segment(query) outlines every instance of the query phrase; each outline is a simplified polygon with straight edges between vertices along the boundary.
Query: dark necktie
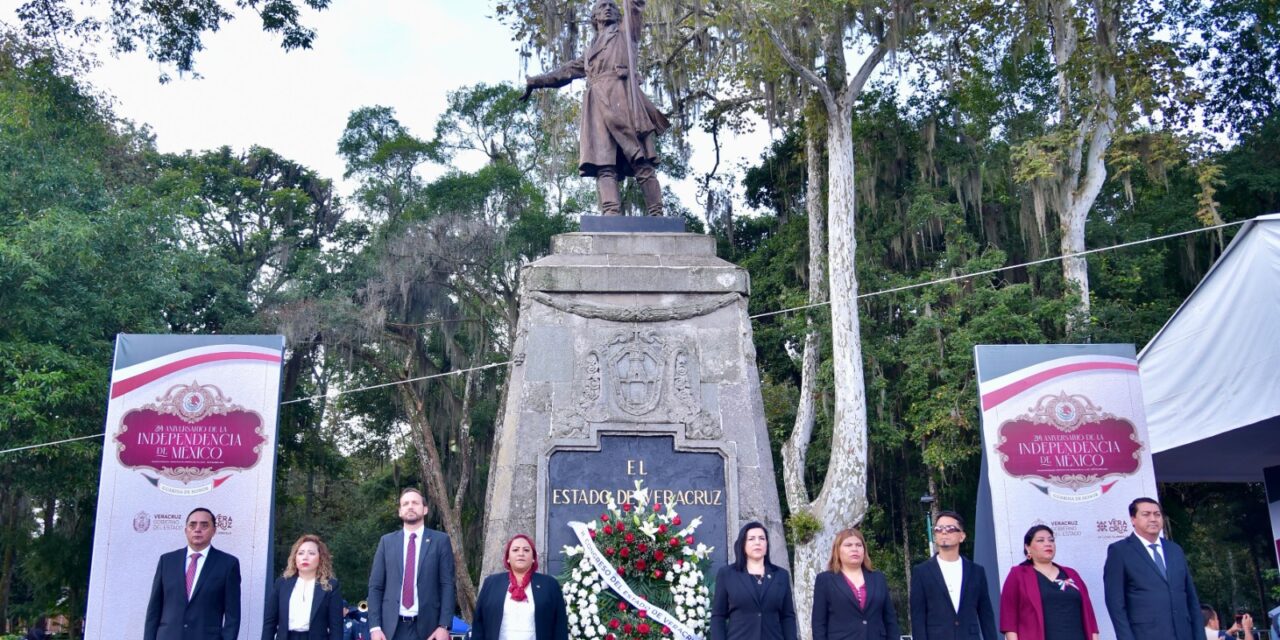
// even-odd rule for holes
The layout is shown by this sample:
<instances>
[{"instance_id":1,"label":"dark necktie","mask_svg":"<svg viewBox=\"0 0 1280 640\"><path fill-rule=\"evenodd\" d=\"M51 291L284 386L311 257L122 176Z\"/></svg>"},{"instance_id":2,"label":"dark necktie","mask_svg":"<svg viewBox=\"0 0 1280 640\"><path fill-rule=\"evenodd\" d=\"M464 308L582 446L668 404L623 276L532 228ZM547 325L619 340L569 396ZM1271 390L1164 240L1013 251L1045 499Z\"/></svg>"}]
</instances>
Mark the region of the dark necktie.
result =
<instances>
[{"instance_id":1,"label":"dark necktie","mask_svg":"<svg viewBox=\"0 0 1280 640\"><path fill-rule=\"evenodd\" d=\"M199 552L192 554L185 574L186 584L186 592L188 600L190 600L193 586L195 579L198 559L202 556Z\"/></svg>"},{"instance_id":2,"label":"dark necktie","mask_svg":"<svg viewBox=\"0 0 1280 640\"><path fill-rule=\"evenodd\" d=\"M404 570L404 578L402 586L402 593L401 606L407 609L412 607L414 603L414 591L416 556L416 533L411 533L407 547Z\"/></svg>"},{"instance_id":3,"label":"dark necktie","mask_svg":"<svg viewBox=\"0 0 1280 640\"><path fill-rule=\"evenodd\" d=\"M1166 565L1160 551L1160 545L1157 543L1152 543L1147 545L1152 549L1154 561L1161 575L1167 578L1167 570Z\"/></svg>"}]
</instances>

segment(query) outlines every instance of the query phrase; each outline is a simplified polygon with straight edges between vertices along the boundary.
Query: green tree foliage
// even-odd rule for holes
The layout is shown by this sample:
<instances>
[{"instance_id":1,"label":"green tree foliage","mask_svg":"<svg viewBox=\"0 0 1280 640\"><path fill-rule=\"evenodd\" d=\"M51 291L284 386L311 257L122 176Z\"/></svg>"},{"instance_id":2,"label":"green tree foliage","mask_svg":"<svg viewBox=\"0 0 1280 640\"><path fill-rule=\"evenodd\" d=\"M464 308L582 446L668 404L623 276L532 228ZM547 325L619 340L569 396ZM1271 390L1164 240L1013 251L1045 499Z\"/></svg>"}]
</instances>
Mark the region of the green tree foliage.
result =
<instances>
[{"instance_id":1,"label":"green tree foliage","mask_svg":"<svg viewBox=\"0 0 1280 640\"><path fill-rule=\"evenodd\" d=\"M103 419L103 402L115 333L165 330L164 310L184 306L177 222L138 201L137 169L151 141L117 120L98 97L64 71L61 59L10 34L0 33L0 226L0 439L7 448L99 433ZM58 611L75 620L83 614L96 489L95 475L82 470L99 468L100 443L89 441L7 455L0 467L0 616L7 620L10 608L23 616Z\"/></svg>"},{"instance_id":2,"label":"green tree foliage","mask_svg":"<svg viewBox=\"0 0 1280 640\"><path fill-rule=\"evenodd\" d=\"M137 0L115 0L109 3L92 0L75 4L64 0L27 0L19 7L18 14L28 35L52 45L67 37L82 40L95 40L107 34L116 52L129 53L141 48L149 58L165 68L174 67L181 73L194 72L196 55L204 49L203 38L237 17L237 12L250 11L260 18L263 31L279 35L283 50L310 48L316 33L299 20L304 9L319 11L328 7L330 0L238 0L233 3L210 0L198 2L171 0L152 2ZM108 5L106 17L93 10L100 5ZM161 82L169 81L169 75L162 72Z\"/></svg>"},{"instance_id":3,"label":"green tree foliage","mask_svg":"<svg viewBox=\"0 0 1280 640\"><path fill-rule=\"evenodd\" d=\"M420 139L401 125L390 107L366 107L353 111L338 146L347 163L347 176L360 178L359 201L369 218L379 221L375 233L353 252L330 288L275 314L294 344L323 349L326 383L337 385L433 378L391 388L381 399L385 404L341 401L331 408L325 400L311 403L313 412L336 411L342 421L363 423L362 430L411 447L410 468L426 490L434 522L457 540L480 540L489 443L498 415L503 377L499 369L475 369L504 361L513 342L518 311L518 267L547 252L551 236L572 228L563 212L577 201L563 198L563 183L541 180L568 161L543 142L539 113L516 99L520 93L508 85L479 85L454 91L431 140ZM461 604L468 616L474 603L479 544L458 544L455 550ZM428 183L419 174L427 162L452 164L469 151L484 160L474 172L453 168ZM355 455L384 467L398 463L399 446L386 449L360 447ZM458 370L461 375L437 377Z\"/></svg>"},{"instance_id":4,"label":"green tree foliage","mask_svg":"<svg viewBox=\"0 0 1280 640\"><path fill-rule=\"evenodd\" d=\"M1171 11L1184 22L1186 31L1195 34L1202 43L1195 51L1194 60L1203 72L1205 79L1206 117L1218 130L1230 130L1240 134L1256 129L1280 108L1280 5L1273 0L1179 0L1170 4Z\"/></svg>"}]
</instances>

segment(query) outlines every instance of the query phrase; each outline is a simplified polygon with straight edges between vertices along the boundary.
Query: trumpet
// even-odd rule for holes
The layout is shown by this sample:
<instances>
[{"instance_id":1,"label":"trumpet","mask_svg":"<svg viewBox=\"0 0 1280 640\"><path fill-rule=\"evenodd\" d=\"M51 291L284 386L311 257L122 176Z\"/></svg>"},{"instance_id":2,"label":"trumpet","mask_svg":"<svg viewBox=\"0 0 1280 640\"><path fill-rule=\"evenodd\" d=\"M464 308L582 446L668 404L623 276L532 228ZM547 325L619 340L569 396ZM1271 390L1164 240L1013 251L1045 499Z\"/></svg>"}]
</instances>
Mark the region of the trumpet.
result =
<instances>
[{"instance_id":1,"label":"trumpet","mask_svg":"<svg viewBox=\"0 0 1280 640\"><path fill-rule=\"evenodd\" d=\"M366 600L362 600L357 604L357 609L362 612L368 612L369 608L368 601Z\"/></svg>"}]
</instances>

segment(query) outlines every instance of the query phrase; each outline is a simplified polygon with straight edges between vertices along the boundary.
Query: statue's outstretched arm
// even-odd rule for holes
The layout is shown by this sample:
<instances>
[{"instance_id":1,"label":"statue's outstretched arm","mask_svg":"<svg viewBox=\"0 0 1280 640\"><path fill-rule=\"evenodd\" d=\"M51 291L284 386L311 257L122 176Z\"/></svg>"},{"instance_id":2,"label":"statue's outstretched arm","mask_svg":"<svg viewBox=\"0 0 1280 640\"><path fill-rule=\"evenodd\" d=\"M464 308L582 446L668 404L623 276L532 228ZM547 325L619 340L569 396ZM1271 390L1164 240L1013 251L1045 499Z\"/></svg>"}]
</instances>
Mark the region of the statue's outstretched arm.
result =
<instances>
[{"instance_id":1,"label":"statue's outstretched arm","mask_svg":"<svg viewBox=\"0 0 1280 640\"><path fill-rule=\"evenodd\" d=\"M534 89L543 88L558 88L566 85L574 80L586 77L584 59L580 57L552 71L545 74L526 77L526 89L521 99L526 101Z\"/></svg>"}]
</instances>

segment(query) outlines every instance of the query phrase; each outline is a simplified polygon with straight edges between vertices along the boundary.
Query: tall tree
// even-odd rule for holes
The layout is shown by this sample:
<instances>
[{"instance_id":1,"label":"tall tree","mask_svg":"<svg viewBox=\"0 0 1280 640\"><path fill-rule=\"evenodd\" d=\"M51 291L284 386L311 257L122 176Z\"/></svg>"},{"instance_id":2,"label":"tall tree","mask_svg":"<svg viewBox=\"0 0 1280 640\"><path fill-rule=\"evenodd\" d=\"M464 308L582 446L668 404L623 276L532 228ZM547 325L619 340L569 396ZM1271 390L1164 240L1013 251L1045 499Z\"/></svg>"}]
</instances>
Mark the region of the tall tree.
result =
<instances>
[{"instance_id":1,"label":"tall tree","mask_svg":"<svg viewBox=\"0 0 1280 640\"><path fill-rule=\"evenodd\" d=\"M1107 178L1107 153L1118 132L1136 124L1161 127L1182 122L1187 115L1180 102L1188 97L1183 48L1170 37L1168 12L1150 3L1129 3L1112 0L1050 0L1029 5L1024 14L997 1L973 5L979 14L956 12L970 27L961 30L1004 49L996 55L1022 57L1033 42L1043 42L1052 62L1056 110L1043 133L1018 145L1014 150L1015 180L1030 187L1037 219L1044 220L1047 211L1057 216L1060 254L1070 256L1062 261L1063 276L1078 296L1078 305L1069 319L1069 328L1080 329L1089 324L1091 300L1087 259L1074 255L1086 250L1086 222Z\"/></svg>"},{"instance_id":2,"label":"tall tree","mask_svg":"<svg viewBox=\"0 0 1280 640\"><path fill-rule=\"evenodd\" d=\"M855 267L857 190L854 161L853 108L869 79L887 55L909 42L917 30L917 7L909 0L885 2L830 2L799 6L786 2L749 2L746 14L767 36L788 68L807 83L820 102L826 126L827 244L835 400L833 433L826 475L818 495L810 501L794 467L786 471L788 502L792 512L807 511L821 524L816 536L795 545L796 600L800 619L808 619L812 604L812 585L823 564L823 557L839 529L859 523L866 514L867 448L866 388L857 302L858 286ZM786 39L776 24L805 24L798 34L808 41L818 43L817 50L806 51ZM870 47L855 73L849 75L845 65L846 45ZM793 465L803 466L807 444L798 437L787 443ZM811 53L803 58L796 51Z\"/></svg>"}]
</instances>

